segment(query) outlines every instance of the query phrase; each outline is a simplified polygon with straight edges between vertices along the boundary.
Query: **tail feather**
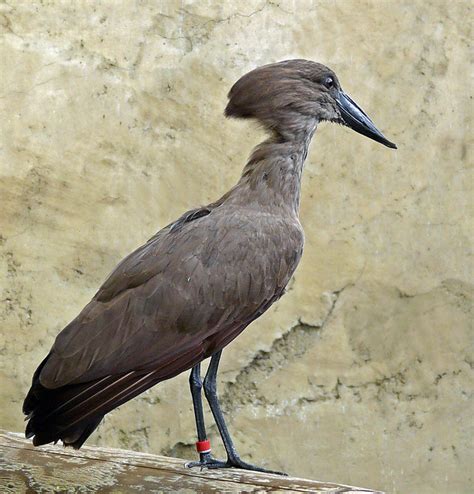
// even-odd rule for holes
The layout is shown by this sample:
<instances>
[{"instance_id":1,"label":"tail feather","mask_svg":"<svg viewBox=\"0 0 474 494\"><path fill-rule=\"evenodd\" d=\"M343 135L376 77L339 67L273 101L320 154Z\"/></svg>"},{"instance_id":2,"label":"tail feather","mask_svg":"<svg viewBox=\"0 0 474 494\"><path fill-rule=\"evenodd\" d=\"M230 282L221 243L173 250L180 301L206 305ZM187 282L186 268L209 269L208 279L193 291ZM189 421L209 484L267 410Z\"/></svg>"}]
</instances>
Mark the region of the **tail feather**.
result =
<instances>
[{"instance_id":1,"label":"tail feather","mask_svg":"<svg viewBox=\"0 0 474 494\"><path fill-rule=\"evenodd\" d=\"M24 402L23 411L27 417L28 422L25 433L27 438L33 437L33 444L36 446L60 440L67 446L79 448L98 426L105 414L133 398L142 392L161 381L172 377L195 364L202 359L202 354L189 351L177 358L168 361L166 365L150 371L135 371L114 375L109 375L86 383L70 384L54 389L48 389L41 384L39 378L42 369L46 362L48 357L41 363L34 375L32 385Z\"/></svg>"},{"instance_id":2,"label":"tail feather","mask_svg":"<svg viewBox=\"0 0 474 494\"><path fill-rule=\"evenodd\" d=\"M26 438L33 438L33 444L37 446L55 441L62 440L64 445L79 448L99 424L105 414L117 407L158 382L155 371L144 375L134 372L119 376L112 376L84 384L70 385L52 390L46 389L40 384L36 386L36 406L29 414L29 419L26 429Z\"/></svg>"},{"instance_id":3,"label":"tail feather","mask_svg":"<svg viewBox=\"0 0 474 494\"><path fill-rule=\"evenodd\" d=\"M82 426L77 427L76 429L71 431L68 435L63 435L61 438L65 446L70 446L76 449L79 449L87 439L98 426L102 420L104 416L100 416L89 421Z\"/></svg>"}]
</instances>

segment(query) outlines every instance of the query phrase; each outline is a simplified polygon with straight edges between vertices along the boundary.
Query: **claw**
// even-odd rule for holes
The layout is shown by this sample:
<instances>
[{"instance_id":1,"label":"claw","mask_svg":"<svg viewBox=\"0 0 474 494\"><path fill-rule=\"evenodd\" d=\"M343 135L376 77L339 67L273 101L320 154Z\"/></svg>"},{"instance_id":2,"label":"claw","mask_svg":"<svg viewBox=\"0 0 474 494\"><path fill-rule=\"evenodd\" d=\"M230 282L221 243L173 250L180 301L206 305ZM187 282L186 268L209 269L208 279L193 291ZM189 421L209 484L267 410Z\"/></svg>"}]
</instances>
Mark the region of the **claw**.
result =
<instances>
[{"instance_id":1,"label":"claw","mask_svg":"<svg viewBox=\"0 0 474 494\"><path fill-rule=\"evenodd\" d=\"M200 461L188 462L185 465L186 468L191 468L200 467L201 470L206 468L210 469L229 468L233 468L266 473L284 476L287 476L287 474L283 472L275 471L266 469L247 463L243 461L238 457L233 458L226 461L218 460L209 455L204 457L202 457Z\"/></svg>"},{"instance_id":2,"label":"claw","mask_svg":"<svg viewBox=\"0 0 474 494\"><path fill-rule=\"evenodd\" d=\"M186 468L191 468L200 467L201 470L207 468L211 469L222 468L228 468L231 466L227 462L215 459L209 456L205 458L200 460L201 461L187 462L185 465Z\"/></svg>"},{"instance_id":3,"label":"claw","mask_svg":"<svg viewBox=\"0 0 474 494\"><path fill-rule=\"evenodd\" d=\"M240 459L240 457L238 457L231 460L229 460L229 463L232 467L242 469L272 474L284 476L285 476L289 475L283 472L282 472L265 469L245 462Z\"/></svg>"}]
</instances>

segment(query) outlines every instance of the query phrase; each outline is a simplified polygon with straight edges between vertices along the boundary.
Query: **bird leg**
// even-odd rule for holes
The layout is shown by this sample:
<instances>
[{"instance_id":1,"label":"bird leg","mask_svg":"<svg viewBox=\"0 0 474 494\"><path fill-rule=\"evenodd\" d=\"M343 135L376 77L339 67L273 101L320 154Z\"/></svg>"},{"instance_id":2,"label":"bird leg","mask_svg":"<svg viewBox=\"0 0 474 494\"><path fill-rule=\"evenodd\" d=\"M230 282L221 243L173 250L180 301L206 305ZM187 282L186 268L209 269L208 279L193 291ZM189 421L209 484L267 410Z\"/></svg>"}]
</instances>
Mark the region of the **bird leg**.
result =
<instances>
[{"instance_id":1,"label":"bird leg","mask_svg":"<svg viewBox=\"0 0 474 494\"><path fill-rule=\"evenodd\" d=\"M197 431L198 439L198 444L207 441L207 435L205 426L202 402L202 396L201 394L203 385L201 377L201 366L199 362L192 370L190 374L189 380L192 398ZM214 465L219 461L214 459L209 451L205 451L203 452L199 452L200 458L200 462L190 462L185 465L190 468L197 466L206 467L211 464ZM218 462L221 463L223 468L225 466L225 462Z\"/></svg>"},{"instance_id":2,"label":"bird leg","mask_svg":"<svg viewBox=\"0 0 474 494\"><path fill-rule=\"evenodd\" d=\"M222 413L218 399L217 392L217 373L222 350L212 356L204 381L204 391L226 450L227 456L227 462L214 459L208 452L204 458L202 453L200 462L189 463L188 467L199 466L209 468L227 468L232 467L249 470L284 475L284 473L264 469L247 463L242 460L238 454L231 438ZM200 376L200 369L199 364L192 370L190 378L192 395L199 441L206 439L206 435L203 416L201 394L201 390L203 385Z\"/></svg>"}]
</instances>

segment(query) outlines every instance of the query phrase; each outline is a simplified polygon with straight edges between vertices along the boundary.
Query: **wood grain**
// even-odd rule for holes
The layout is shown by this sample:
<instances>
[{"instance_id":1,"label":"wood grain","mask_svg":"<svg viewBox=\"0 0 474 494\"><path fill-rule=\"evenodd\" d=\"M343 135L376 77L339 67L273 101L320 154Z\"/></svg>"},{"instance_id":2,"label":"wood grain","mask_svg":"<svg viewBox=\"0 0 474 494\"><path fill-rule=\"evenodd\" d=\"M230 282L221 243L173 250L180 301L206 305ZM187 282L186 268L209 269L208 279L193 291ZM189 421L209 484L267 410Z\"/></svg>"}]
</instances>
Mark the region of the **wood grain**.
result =
<instances>
[{"instance_id":1,"label":"wood grain","mask_svg":"<svg viewBox=\"0 0 474 494\"><path fill-rule=\"evenodd\" d=\"M43 446L36 449L18 433L0 431L0 484L1 492L10 494L29 493L90 493L94 492L109 493L227 493L304 492L332 494L345 493L372 493L381 492L331 483L230 469L226 470L202 470L186 468L184 460L124 450L84 446L81 450L66 449L60 446Z\"/></svg>"}]
</instances>

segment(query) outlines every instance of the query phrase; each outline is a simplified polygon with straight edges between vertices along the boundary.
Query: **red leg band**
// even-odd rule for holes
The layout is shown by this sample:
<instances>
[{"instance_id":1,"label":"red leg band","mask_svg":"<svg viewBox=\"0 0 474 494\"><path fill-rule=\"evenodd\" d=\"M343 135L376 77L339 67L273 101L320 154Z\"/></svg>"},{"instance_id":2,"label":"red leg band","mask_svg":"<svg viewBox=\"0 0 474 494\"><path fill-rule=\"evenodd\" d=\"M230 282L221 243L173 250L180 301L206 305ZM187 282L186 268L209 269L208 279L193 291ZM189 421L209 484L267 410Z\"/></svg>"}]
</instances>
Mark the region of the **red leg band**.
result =
<instances>
[{"instance_id":1,"label":"red leg band","mask_svg":"<svg viewBox=\"0 0 474 494\"><path fill-rule=\"evenodd\" d=\"M205 440L203 441L197 441L196 444L196 448L198 453L209 453L211 450L210 440Z\"/></svg>"}]
</instances>

